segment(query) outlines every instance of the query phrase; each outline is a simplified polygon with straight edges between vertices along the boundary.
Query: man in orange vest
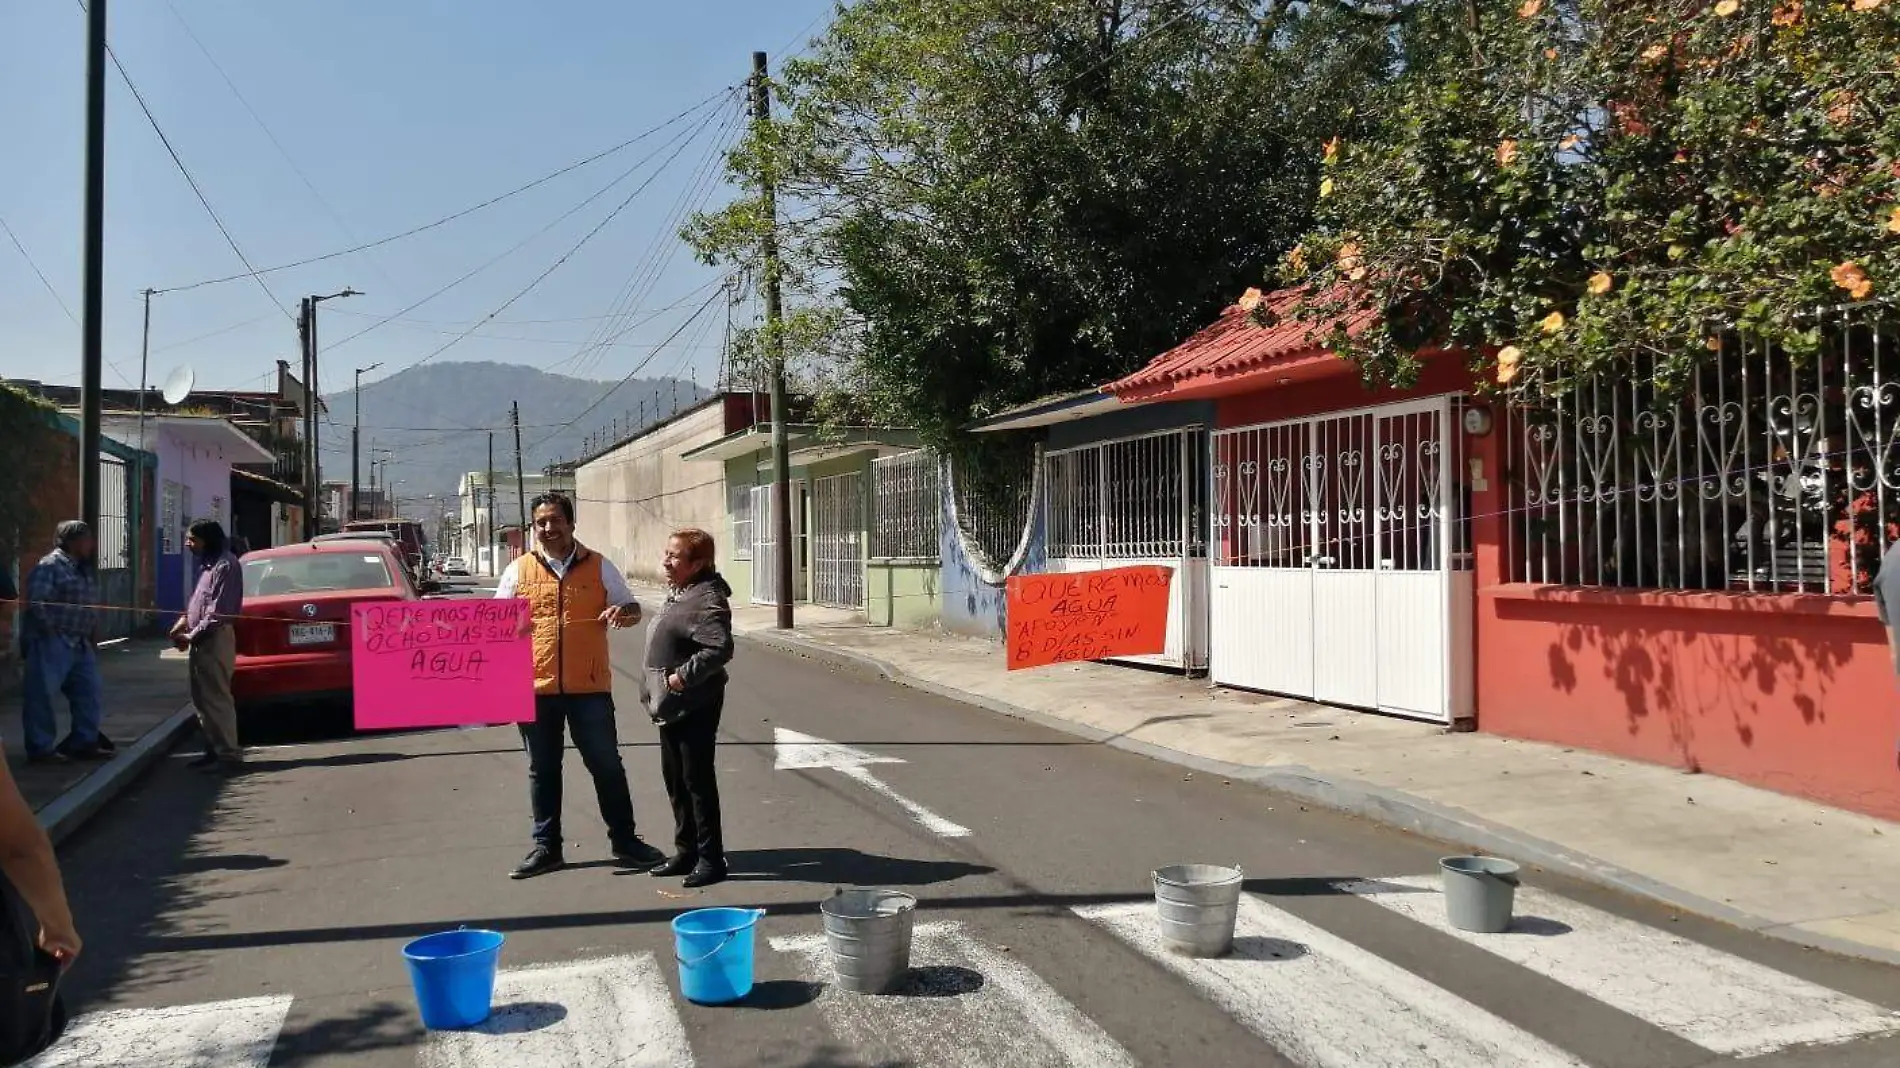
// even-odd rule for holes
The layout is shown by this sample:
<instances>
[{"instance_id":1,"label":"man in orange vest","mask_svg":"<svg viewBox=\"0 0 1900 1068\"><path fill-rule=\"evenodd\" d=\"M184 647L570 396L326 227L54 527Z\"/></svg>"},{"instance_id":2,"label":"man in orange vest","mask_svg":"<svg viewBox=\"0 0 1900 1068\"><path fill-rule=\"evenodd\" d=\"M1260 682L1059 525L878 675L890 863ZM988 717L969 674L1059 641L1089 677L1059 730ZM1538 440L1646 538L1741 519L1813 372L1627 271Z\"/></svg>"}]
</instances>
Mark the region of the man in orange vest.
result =
<instances>
[{"instance_id":1,"label":"man in orange vest","mask_svg":"<svg viewBox=\"0 0 1900 1068\"><path fill-rule=\"evenodd\" d=\"M635 870L651 870L666 859L663 853L638 837L628 782L618 746L609 657L608 628L636 625L642 610L622 575L610 561L579 544L574 537L575 503L562 493L546 493L534 498L531 515L538 548L514 560L500 577L496 599L526 598L530 608L535 677L536 721L520 726L530 762L530 791L534 846L510 877L525 880L563 867L561 824L562 766L567 728L592 779L614 857Z\"/></svg>"}]
</instances>

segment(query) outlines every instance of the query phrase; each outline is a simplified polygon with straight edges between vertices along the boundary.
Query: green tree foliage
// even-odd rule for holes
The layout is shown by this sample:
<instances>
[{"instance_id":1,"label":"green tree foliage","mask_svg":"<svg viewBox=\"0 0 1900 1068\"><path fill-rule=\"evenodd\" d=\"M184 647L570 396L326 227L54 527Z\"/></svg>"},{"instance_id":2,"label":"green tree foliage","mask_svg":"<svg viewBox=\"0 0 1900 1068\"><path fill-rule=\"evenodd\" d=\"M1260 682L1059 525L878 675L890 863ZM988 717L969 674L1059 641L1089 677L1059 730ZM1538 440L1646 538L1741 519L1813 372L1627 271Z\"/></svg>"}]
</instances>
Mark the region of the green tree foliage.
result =
<instances>
[{"instance_id":1,"label":"green tree foliage","mask_svg":"<svg viewBox=\"0 0 1900 1068\"><path fill-rule=\"evenodd\" d=\"M1199 327L1266 269L1311 225L1321 142L1328 133L1356 129L1351 103L1389 70L1393 38L1382 19L1339 6L1232 0L860 0L843 9L809 55L782 71L776 123L753 134L730 158L732 176L748 190L770 175L781 190L783 272L793 309L778 336L751 335L755 352L776 345L845 394L867 416L915 426L939 445L970 419L1054 392L1083 388L1132 369ZM763 269L756 252L768 221L752 196L690 224L685 235L707 261Z\"/></svg>"},{"instance_id":2,"label":"green tree foliage","mask_svg":"<svg viewBox=\"0 0 1900 1068\"><path fill-rule=\"evenodd\" d=\"M1421 0L1403 35L1405 72L1377 94L1363 134L1342 133L1326 152L1318 224L1281 265L1314 296L1300 315L1321 322L1358 309L1385 312L1384 327L1332 342L1375 379L1407 381L1426 347L1453 345L1475 354L1490 377L1520 389L1553 390L1639 356L1652 357L1663 385L1687 381L1717 331L1739 329L1802 356L1820 343L1814 320L1798 311L1889 296L1900 286L1900 6L1892 0Z\"/></svg>"}]
</instances>

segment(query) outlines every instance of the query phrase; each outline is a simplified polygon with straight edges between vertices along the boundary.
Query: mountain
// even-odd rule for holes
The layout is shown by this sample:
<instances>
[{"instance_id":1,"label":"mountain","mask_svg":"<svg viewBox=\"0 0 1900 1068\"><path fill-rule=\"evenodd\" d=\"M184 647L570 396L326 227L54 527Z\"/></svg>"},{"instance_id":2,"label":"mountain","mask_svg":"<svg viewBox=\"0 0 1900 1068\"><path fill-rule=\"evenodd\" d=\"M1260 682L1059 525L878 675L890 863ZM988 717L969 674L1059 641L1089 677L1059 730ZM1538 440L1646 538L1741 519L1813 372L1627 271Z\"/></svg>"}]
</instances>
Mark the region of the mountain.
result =
<instances>
[{"instance_id":1,"label":"mountain","mask_svg":"<svg viewBox=\"0 0 1900 1068\"><path fill-rule=\"evenodd\" d=\"M524 471L534 474L553 461L579 459L586 436L620 421L623 429L660 420L709 394L693 382L667 378L604 382L554 375L529 366L488 362L443 362L414 367L364 385L361 391L362 485L369 486L371 455L388 456L387 478L398 481L399 501L427 494L452 495L463 473L487 468L490 429L494 431L494 463L499 471L514 470L514 437L509 421L510 403L519 403ZM350 479L350 433L358 418L354 390L324 393L329 415L321 430L322 474L327 481Z\"/></svg>"}]
</instances>

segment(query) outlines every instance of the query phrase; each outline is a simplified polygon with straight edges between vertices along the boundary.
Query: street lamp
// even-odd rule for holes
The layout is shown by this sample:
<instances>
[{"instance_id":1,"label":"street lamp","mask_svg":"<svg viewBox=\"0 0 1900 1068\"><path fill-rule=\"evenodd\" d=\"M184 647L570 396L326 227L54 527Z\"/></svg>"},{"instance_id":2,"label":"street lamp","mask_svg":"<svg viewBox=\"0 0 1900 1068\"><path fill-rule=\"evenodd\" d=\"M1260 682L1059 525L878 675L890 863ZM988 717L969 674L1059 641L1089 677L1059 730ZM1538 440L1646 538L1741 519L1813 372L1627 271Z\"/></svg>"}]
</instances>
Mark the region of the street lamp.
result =
<instances>
[{"instance_id":1,"label":"street lamp","mask_svg":"<svg viewBox=\"0 0 1900 1068\"><path fill-rule=\"evenodd\" d=\"M303 356L304 385L306 393L305 434L307 461L305 476L305 538L313 537L320 531L318 491L320 484L319 446L317 408L320 403L318 379L318 347L316 323L316 306L325 301L360 295L359 291L347 287L342 291L327 295L313 295L301 299L298 324Z\"/></svg>"},{"instance_id":2,"label":"street lamp","mask_svg":"<svg viewBox=\"0 0 1900 1068\"><path fill-rule=\"evenodd\" d=\"M354 369L353 395L355 403L355 416L352 434L352 469L350 507L350 516L352 520L361 518L360 477L361 385L362 374L378 369L381 362Z\"/></svg>"}]
</instances>

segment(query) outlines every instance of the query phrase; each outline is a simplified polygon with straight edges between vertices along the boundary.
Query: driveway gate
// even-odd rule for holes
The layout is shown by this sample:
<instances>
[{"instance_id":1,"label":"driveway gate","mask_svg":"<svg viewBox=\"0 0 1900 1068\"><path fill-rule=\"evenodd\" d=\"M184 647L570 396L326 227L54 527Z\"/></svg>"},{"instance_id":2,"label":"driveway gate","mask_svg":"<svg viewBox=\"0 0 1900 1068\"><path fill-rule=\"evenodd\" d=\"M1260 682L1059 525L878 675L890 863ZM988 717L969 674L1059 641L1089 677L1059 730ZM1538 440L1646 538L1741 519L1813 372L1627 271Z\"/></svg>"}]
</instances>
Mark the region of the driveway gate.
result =
<instances>
[{"instance_id":1,"label":"driveway gate","mask_svg":"<svg viewBox=\"0 0 1900 1068\"><path fill-rule=\"evenodd\" d=\"M1453 417L1462 413L1461 398L1443 397L1215 433L1211 486L1214 514L1211 644L1212 676L1219 683L1442 722L1468 715L1471 707L1472 588L1461 436Z\"/></svg>"},{"instance_id":2,"label":"driveway gate","mask_svg":"<svg viewBox=\"0 0 1900 1068\"><path fill-rule=\"evenodd\" d=\"M1163 654L1122 659L1198 671L1207 668L1206 592L1207 583L1205 487L1206 435L1201 429L1189 427L1045 453L1047 571L1057 574L1142 564L1160 564L1176 569L1170 593L1166 646Z\"/></svg>"}]
</instances>

